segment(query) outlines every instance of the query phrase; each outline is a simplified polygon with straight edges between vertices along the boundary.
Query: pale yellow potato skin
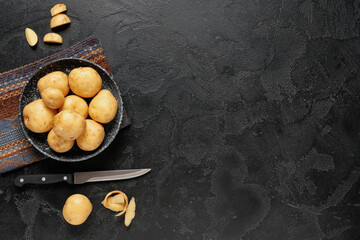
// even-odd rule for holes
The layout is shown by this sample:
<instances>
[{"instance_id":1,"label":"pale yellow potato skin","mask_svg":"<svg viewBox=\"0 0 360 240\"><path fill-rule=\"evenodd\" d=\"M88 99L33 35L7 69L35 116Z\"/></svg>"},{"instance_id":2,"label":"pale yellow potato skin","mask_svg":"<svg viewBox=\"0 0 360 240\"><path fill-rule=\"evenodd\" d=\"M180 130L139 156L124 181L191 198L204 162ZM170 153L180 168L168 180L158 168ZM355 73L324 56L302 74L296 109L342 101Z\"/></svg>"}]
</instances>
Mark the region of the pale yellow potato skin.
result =
<instances>
[{"instance_id":1,"label":"pale yellow potato skin","mask_svg":"<svg viewBox=\"0 0 360 240\"><path fill-rule=\"evenodd\" d=\"M65 96L67 95L69 91L68 76L64 73L60 71L55 71L53 72L48 74L43 77L38 81L37 86L40 93L47 88L55 88L60 89L63 93L64 97Z\"/></svg>"},{"instance_id":2,"label":"pale yellow potato skin","mask_svg":"<svg viewBox=\"0 0 360 240\"><path fill-rule=\"evenodd\" d=\"M31 131L37 133L42 133L50 131L53 126L53 121L54 117L57 113L57 110L54 110L47 107L41 98L30 103L24 107L23 111L23 115L25 126Z\"/></svg>"},{"instance_id":3,"label":"pale yellow potato skin","mask_svg":"<svg viewBox=\"0 0 360 240\"><path fill-rule=\"evenodd\" d=\"M130 201L127 209L125 214L125 218L124 222L127 227L130 225L132 220L134 219L135 215L136 206L135 199L133 196Z\"/></svg>"},{"instance_id":4,"label":"pale yellow potato skin","mask_svg":"<svg viewBox=\"0 0 360 240\"><path fill-rule=\"evenodd\" d=\"M63 208L62 213L64 218L69 224L74 225L79 225L85 222L88 217L92 211L92 205L89 199L85 196L81 194L72 194L66 201Z\"/></svg>"},{"instance_id":5,"label":"pale yellow potato skin","mask_svg":"<svg viewBox=\"0 0 360 240\"><path fill-rule=\"evenodd\" d=\"M50 28L54 28L59 26L71 23L71 22L70 18L65 14L62 13L58 14L52 17L52 18L50 22Z\"/></svg>"},{"instance_id":6,"label":"pale yellow potato skin","mask_svg":"<svg viewBox=\"0 0 360 240\"><path fill-rule=\"evenodd\" d=\"M73 110L64 110L55 115L53 125L53 129L56 135L66 140L74 140L78 138L84 131L86 126L86 122L84 117L82 116L77 112Z\"/></svg>"},{"instance_id":7,"label":"pale yellow potato skin","mask_svg":"<svg viewBox=\"0 0 360 240\"><path fill-rule=\"evenodd\" d=\"M96 149L100 146L104 139L105 135L104 127L99 123L95 122L95 121L90 119L86 119L86 126L85 130L76 140L76 142L79 148L85 151L92 151Z\"/></svg>"},{"instance_id":8,"label":"pale yellow potato skin","mask_svg":"<svg viewBox=\"0 0 360 240\"><path fill-rule=\"evenodd\" d=\"M60 108L63 104L65 99L63 93L60 89L52 88L47 88L40 93L43 101L47 107L51 108L52 109L56 109Z\"/></svg>"},{"instance_id":9,"label":"pale yellow potato skin","mask_svg":"<svg viewBox=\"0 0 360 240\"><path fill-rule=\"evenodd\" d=\"M59 111L68 110L74 110L81 114L84 118L87 118L88 114L88 105L85 100L78 96L74 95L70 95L66 97L65 98L64 104L60 107Z\"/></svg>"},{"instance_id":10,"label":"pale yellow potato skin","mask_svg":"<svg viewBox=\"0 0 360 240\"><path fill-rule=\"evenodd\" d=\"M116 115L118 107L118 104L115 98L110 91L106 90L101 90L91 101L89 105L89 114L92 119L98 122L103 123L107 123L113 120Z\"/></svg>"},{"instance_id":11,"label":"pale yellow potato skin","mask_svg":"<svg viewBox=\"0 0 360 240\"><path fill-rule=\"evenodd\" d=\"M90 67L80 67L72 70L69 75L69 85L71 90L77 95L84 98L89 98L93 97L101 90L102 84L102 80L100 76L97 71Z\"/></svg>"},{"instance_id":12,"label":"pale yellow potato skin","mask_svg":"<svg viewBox=\"0 0 360 240\"><path fill-rule=\"evenodd\" d=\"M61 138L55 134L53 130L51 130L48 135L47 138L48 145L49 145L51 149L55 151L55 152L62 153L69 151L74 146L75 140L66 140Z\"/></svg>"}]
</instances>

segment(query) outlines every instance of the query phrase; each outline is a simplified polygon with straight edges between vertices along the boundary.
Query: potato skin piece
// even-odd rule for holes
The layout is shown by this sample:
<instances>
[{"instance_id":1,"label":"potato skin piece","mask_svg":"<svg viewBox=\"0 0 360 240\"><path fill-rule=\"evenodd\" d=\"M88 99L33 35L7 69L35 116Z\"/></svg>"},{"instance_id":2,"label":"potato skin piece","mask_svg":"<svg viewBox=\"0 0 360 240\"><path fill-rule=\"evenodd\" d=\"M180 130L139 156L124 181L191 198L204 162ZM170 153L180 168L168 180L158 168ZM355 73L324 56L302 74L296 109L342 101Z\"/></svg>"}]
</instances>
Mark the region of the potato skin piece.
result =
<instances>
[{"instance_id":1,"label":"potato skin piece","mask_svg":"<svg viewBox=\"0 0 360 240\"><path fill-rule=\"evenodd\" d=\"M132 197L127 208L125 215L125 220L124 222L127 227L130 225L135 216L135 212L136 208L135 199L136 198Z\"/></svg>"},{"instance_id":2,"label":"potato skin piece","mask_svg":"<svg viewBox=\"0 0 360 240\"><path fill-rule=\"evenodd\" d=\"M57 114L57 110L55 110L48 108L45 104L42 99L38 99L28 104L24 107L23 112L24 123L27 128L31 131L37 133L44 133L50 131L53 126L53 119L56 114Z\"/></svg>"},{"instance_id":3,"label":"potato skin piece","mask_svg":"<svg viewBox=\"0 0 360 240\"><path fill-rule=\"evenodd\" d=\"M128 199L127 195L123 192L118 190L113 190L115 191L112 191L107 194L102 202L103 206L113 211L120 212L114 216L120 216L124 214L125 213L128 206ZM115 193L115 196L121 196L121 197L124 202L120 204L118 203L119 202L115 203L112 201L114 197L113 196ZM116 205L119 204L118 206Z\"/></svg>"}]
</instances>

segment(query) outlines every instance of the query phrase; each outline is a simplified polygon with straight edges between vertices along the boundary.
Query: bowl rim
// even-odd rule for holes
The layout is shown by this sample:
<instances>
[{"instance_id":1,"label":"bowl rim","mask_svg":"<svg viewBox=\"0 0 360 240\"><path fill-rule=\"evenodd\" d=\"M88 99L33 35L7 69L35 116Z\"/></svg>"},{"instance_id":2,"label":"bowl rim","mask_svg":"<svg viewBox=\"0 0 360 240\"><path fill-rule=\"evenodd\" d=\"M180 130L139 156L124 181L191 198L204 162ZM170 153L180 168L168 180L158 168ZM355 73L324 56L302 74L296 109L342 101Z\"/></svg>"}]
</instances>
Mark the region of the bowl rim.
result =
<instances>
[{"instance_id":1,"label":"bowl rim","mask_svg":"<svg viewBox=\"0 0 360 240\"><path fill-rule=\"evenodd\" d=\"M34 73L30 75L29 79L23 87L22 91L19 98L18 109L18 115L22 130L25 136L35 149L37 150L47 157L58 161L65 162L79 162L87 160L96 156L105 150L113 141L116 137L120 129L121 124L123 119L123 100L118 86L112 75L101 66L98 64L86 59L78 58L73 58L70 57L66 58L62 58L51 61L39 67ZM23 97L24 91L26 87L33 78L40 70L49 65L59 62L66 61L70 60L76 60L89 63L90 65L94 65L104 72L113 82L115 86L115 89L119 95L120 103L118 102L120 113L120 118L116 126L115 130L115 134L109 135L109 141L103 146L101 151L94 150L91 154L84 156L80 159L63 159L57 156L53 156L49 154L45 151L37 146L29 135L25 129L26 127L23 120L23 109L21 109L21 101Z\"/></svg>"}]
</instances>

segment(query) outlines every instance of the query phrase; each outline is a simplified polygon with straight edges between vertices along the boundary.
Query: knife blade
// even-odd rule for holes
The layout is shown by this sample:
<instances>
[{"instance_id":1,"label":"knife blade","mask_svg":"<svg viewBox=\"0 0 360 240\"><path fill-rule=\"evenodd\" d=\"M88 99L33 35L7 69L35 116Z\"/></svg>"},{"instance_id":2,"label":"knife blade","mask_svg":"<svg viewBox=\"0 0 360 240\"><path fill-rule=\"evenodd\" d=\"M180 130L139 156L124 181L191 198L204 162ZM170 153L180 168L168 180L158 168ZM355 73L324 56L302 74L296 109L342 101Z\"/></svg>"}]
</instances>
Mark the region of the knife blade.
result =
<instances>
[{"instance_id":1,"label":"knife blade","mask_svg":"<svg viewBox=\"0 0 360 240\"><path fill-rule=\"evenodd\" d=\"M127 170L115 170L103 171L81 172L75 172L72 174L43 174L25 175L21 175L17 177L14 181L16 186L20 187L26 184L47 184L61 182L66 182L70 184L82 184L88 182L111 181L118 180L122 180L135 178L143 175L152 170L150 169L129 169Z\"/></svg>"}]
</instances>

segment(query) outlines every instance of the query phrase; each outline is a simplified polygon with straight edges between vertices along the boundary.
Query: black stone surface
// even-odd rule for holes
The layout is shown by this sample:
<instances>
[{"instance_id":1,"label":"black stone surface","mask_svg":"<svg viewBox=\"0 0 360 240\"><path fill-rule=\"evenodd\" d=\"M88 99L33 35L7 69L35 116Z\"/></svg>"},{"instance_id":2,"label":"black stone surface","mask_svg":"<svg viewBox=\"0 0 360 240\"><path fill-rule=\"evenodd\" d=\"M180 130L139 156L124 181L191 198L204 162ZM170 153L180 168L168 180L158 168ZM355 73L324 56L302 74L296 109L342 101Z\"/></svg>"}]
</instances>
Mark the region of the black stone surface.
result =
<instances>
[{"instance_id":1,"label":"black stone surface","mask_svg":"<svg viewBox=\"0 0 360 240\"><path fill-rule=\"evenodd\" d=\"M124 104L132 121L131 127L120 131L116 139L104 152L93 159L78 163L64 163L51 160L41 162L0 176L0 239L271 239L320 239L345 240L360 239L359 159L360 155L360 84L359 80L360 52L360 1L328 0L275 0L267 1L241 0L177 0L65 1L72 24L59 32L65 41L62 46L46 45L41 40L34 50L25 42L24 27L35 29L40 38L49 31L50 9L56 1L1 1L0 5L0 72L31 62L67 47L91 35L96 35L101 41L124 100ZM62 184L16 188L12 181L18 174L49 173L151 167L153 171L144 177L127 181L70 185ZM122 219L100 205L106 193L116 188L138 199L136 216L130 228L124 226ZM74 193L83 193L93 202L93 211L85 224L75 227L63 221L61 211L66 198Z\"/></svg>"}]
</instances>

